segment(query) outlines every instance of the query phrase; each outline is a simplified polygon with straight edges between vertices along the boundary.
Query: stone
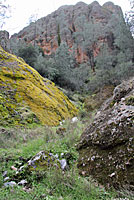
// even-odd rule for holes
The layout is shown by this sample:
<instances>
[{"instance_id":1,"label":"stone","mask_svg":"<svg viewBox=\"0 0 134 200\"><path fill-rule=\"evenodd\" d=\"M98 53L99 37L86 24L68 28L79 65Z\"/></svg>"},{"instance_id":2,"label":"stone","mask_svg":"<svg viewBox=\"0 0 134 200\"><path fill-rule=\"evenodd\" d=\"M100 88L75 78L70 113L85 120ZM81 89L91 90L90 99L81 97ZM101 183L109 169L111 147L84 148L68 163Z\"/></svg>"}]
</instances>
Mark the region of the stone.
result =
<instances>
[{"instance_id":1,"label":"stone","mask_svg":"<svg viewBox=\"0 0 134 200\"><path fill-rule=\"evenodd\" d=\"M55 155L46 151L41 151L37 154L27 162L27 167L25 168L29 171L44 171L48 170L48 169L53 167L60 168L64 170L66 168L67 164L65 159L59 160L61 159L59 159L57 154Z\"/></svg>"},{"instance_id":2,"label":"stone","mask_svg":"<svg viewBox=\"0 0 134 200\"><path fill-rule=\"evenodd\" d=\"M4 183L5 182L10 179L9 177L5 177L4 179Z\"/></svg>"},{"instance_id":3,"label":"stone","mask_svg":"<svg viewBox=\"0 0 134 200\"><path fill-rule=\"evenodd\" d=\"M8 32L4 30L5 31L0 31L0 46L6 51L10 52L10 46L9 33Z\"/></svg>"},{"instance_id":4,"label":"stone","mask_svg":"<svg viewBox=\"0 0 134 200\"><path fill-rule=\"evenodd\" d=\"M8 176L7 175L7 171L4 171L2 175L4 177Z\"/></svg>"},{"instance_id":5,"label":"stone","mask_svg":"<svg viewBox=\"0 0 134 200\"><path fill-rule=\"evenodd\" d=\"M11 166L11 169L15 171L17 171L17 168L13 166Z\"/></svg>"},{"instance_id":6,"label":"stone","mask_svg":"<svg viewBox=\"0 0 134 200\"><path fill-rule=\"evenodd\" d=\"M22 181L18 182L18 185L24 185L28 183L26 180L20 180Z\"/></svg>"},{"instance_id":7,"label":"stone","mask_svg":"<svg viewBox=\"0 0 134 200\"><path fill-rule=\"evenodd\" d=\"M67 163L66 159L61 159L63 160L59 160L59 161L61 165L61 169L64 170L67 168Z\"/></svg>"},{"instance_id":8,"label":"stone","mask_svg":"<svg viewBox=\"0 0 134 200\"><path fill-rule=\"evenodd\" d=\"M12 181L10 182L8 182L4 183L4 186L7 187L13 187L17 185L16 182Z\"/></svg>"},{"instance_id":9,"label":"stone","mask_svg":"<svg viewBox=\"0 0 134 200\"><path fill-rule=\"evenodd\" d=\"M71 121L73 123L77 122L78 120L78 118L77 117L73 117Z\"/></svg>"},{"instance_id":10,"label":"stone","mask_svg":"<svg viewBox=\"0 0 134 200\"><path fill-rule=\"evenodd\" d=\"M41 151L38 153L29 160L22 166L17 170L16 174L15 174L10 178L18 183L18 185L22 185L24 186L28 183L26 179L27 179L27 176L31 175L32 172L37 173L37 174L40 173L47 171L53 168L54 169L67 170L69 165L68 160L63 157L67 155L62 154L63 158L61 160L61 155L59 158L58 154L56 154L54 155L53 153L45 151ZM5 184L8 185L9 183Z\"/></svg>"},{"instance_id":11,"label":"stone","mask_svg":"<svg viewBox=\"0 0 134 200\"><path fill-rule=\"evenodd\" d=\"M87 176L91 176L95 179L101 184L107 187L111 186L116 188L125 187L127 184L127 187L132 188L134 187L134 151L134 107L132 98L134 98L134 78L130 79L132 80L125 81L114 89L112 97L103 104L98 113L95 117L94 121L86 128L82 135L79 143L77 147L79 154L78 167L81 174ZM131 102L129 100L131 96Z\"/></svg>"}]
</instances>

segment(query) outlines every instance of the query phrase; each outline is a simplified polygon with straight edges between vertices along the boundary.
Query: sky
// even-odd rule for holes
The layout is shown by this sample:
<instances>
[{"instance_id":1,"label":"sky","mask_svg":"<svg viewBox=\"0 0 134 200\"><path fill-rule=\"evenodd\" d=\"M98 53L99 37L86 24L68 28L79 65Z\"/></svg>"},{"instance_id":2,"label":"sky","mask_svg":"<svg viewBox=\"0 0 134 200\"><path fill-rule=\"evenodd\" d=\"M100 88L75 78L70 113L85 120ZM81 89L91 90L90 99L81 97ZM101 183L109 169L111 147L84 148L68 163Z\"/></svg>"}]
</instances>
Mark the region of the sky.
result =
<instances>
[{"instance_id":1,"label":"sky","mask_svg":"<svg viewBox=\"0 0 134 200\"><path fill-rule=\"evenodd\" d=\"M34 14L36 14L38 19L42 17L44 17L51 13L57 9L61 6L66 5L74 5L78 2L82 1L89 5L91 3L95 0L6 0L6 1L11 7L11 17L6 20L5 24L2 29L5 30L7 30L10 34L11 35L18 32L28 25L30 17ZM130 10L130 5L129 0L112 0L110 1L117 5L118 5L122 8L123 12L124 13L129 10ZM100 5L101 5L110 0L96 0L98 1Z\"/></svg>"}]
</instances>

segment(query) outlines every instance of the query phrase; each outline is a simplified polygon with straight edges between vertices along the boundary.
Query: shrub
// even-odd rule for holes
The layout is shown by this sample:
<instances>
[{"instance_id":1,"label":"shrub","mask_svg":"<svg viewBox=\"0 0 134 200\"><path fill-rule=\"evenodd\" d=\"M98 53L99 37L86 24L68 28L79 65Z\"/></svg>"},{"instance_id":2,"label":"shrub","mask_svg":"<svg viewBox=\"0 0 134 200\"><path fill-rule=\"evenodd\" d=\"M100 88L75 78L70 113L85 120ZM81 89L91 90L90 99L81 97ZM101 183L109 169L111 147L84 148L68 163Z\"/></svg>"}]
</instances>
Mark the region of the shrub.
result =
<instances>
[{"instance_id":1,"label":"shrub","mask_svg":"<svg viewBox=\"0 0 134 200\"><path fill-rule=\"evenodd\" d=\"M36 62L37 58L39 54L39 51L36 49L38 48L36 48L30 44L31 45L29 45L19 48L18 52L18 56L23 58L27 64L28 64L33 67L35 62Z\"/></svg>"}]
</instances>

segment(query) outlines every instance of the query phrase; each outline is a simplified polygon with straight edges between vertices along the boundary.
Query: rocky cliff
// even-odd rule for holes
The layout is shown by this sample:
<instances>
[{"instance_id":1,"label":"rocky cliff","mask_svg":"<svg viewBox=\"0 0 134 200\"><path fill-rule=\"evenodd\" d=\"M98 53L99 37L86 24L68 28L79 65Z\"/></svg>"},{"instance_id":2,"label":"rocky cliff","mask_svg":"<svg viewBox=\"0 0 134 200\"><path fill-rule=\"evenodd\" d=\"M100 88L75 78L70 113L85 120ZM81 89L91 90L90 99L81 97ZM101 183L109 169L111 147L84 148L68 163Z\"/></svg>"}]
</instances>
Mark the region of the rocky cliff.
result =
<instances>
[{"instance_id":1,"label":"rocky cliff","mask_svg":"<svg viewBox=\"0 0 134 200\"><path fill-rule=\"evenodd\" d=\"M112 97L104 103L100 110L96 115L94 120L92 124L87 127L81 137L81 140L78 145L78 150L80 154L78 165L81 174L87 176L91 175L101 183L107 187L112 186L116 188L124 187L125 189L129 187L131 190L134 186L134 124L134 78L130 80L125 82L115 88Z\"/></svg>"},{"instance_id":2,"label":"rocky cliff","mask_svg":"<svg viewBox=\"0 0 134 200\"><path fill-rule=\"evenodd\" d=\"M0 46L6 51L10 52L10 46L9 33L6 31L0 31Z\"/></svg>"},{"instance_id":3,"label":"rocky cliff","mask_svg":"<svg viewBox=\"0 0 134 200\"><path fill-rule=\"evenodd\" d=\"M17 34L15 34L11 37L11 41L16 42L16 39L23 39L26 43L30 43L37 44L42 47L46 55L51 55L57 48L59 44L59 40L62 42L66 42L70 48L76 48L75 52L77 61L82 62L87 59L87 56L83 50L83 48L79 41L76 41L76 35L82 33L84 24L93 23L97 24L100 23L104 30L111 19L113 14L118 17L123 17L123 15L120 6L115 5L111 2L107 2L102 7L96 0L94 2L88 5L82 2L80 2L75 5L62 6L57 10L49 15L38 20L32 23ZM98 53L102 42L107 42L110 48L113 42L113 38L111 33L112 31L112 26L110 31L110 28L109 31L100 37L98 42L93 47L95 57Z\"/></svg>"},{"instance_id":4,"label":"rocky cliff","mask_svg":"<svg viewBox=\"0 0 134 200\"><path fill-rule=\"evenodd\" d=\"M77 110L73 104L69 100L55 85L55 84L47 79L45 79L38 74L38 72L24 62L24 60L6 52L0 47L0 125L4 126L15 125L23 125L32 124L37 123L35 124L54 125L58 125L61 120L74 116L77 112Z\"/></svg>"}]
</instances>

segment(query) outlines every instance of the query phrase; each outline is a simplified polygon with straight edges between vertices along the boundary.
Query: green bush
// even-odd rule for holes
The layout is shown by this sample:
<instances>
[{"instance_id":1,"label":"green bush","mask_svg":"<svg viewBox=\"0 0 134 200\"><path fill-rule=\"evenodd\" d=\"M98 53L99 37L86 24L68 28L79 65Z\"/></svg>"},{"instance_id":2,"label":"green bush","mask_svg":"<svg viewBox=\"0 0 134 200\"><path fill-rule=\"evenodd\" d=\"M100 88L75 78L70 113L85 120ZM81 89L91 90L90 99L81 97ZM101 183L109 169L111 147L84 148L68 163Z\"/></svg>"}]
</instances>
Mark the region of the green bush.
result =
<instances>
[{"instance_id":1,"label":"green bush","mask_svg":"<svg viewBox=\"0 0 134 200\"><path fill-rule=\"evenodd\" d=\"M39 53L39 49L35 47L30 44L31 45L27 45L23 47L19 48L18 52L18 56L23 58L24 59L26 63L33 67L34 67L35 61L36 63L37 57L38 57L40 52Z\"/></svg>"}]
</instances>

